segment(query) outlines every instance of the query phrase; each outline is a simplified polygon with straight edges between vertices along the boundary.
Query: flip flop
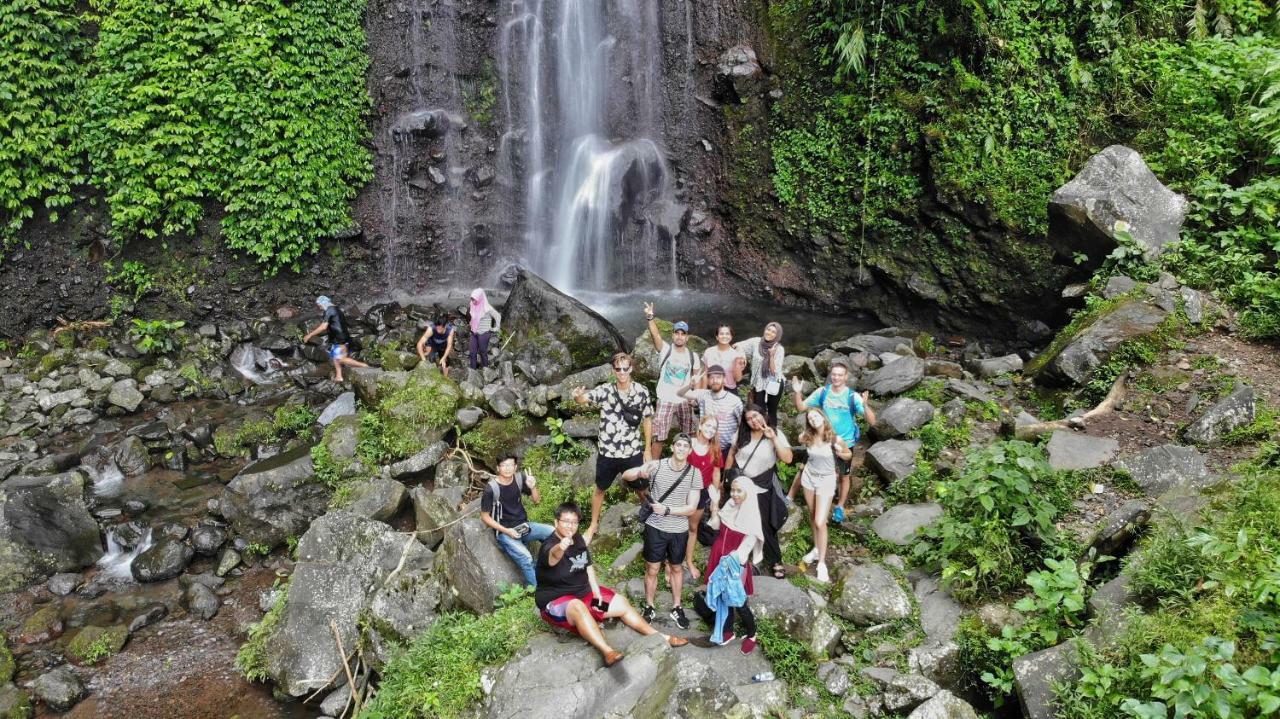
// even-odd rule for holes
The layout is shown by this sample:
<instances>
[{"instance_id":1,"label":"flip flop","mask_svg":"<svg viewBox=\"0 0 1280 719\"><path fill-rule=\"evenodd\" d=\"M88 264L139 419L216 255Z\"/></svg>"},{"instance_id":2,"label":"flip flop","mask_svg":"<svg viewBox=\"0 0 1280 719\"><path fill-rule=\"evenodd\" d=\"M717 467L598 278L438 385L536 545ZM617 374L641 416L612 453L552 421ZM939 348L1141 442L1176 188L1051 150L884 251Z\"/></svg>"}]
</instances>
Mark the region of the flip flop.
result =
<instances>
[{"instance_id":1,"label":"flip flop","mask_svg":"<svg viewBox=\"0 0 1280 719\"><path fill-rule=\"evenodd\" d=\"M785 566L781 564L775 564L772 569L772 573L775 579L785 579L786 577Z\"/></svg>"}]
</instances>

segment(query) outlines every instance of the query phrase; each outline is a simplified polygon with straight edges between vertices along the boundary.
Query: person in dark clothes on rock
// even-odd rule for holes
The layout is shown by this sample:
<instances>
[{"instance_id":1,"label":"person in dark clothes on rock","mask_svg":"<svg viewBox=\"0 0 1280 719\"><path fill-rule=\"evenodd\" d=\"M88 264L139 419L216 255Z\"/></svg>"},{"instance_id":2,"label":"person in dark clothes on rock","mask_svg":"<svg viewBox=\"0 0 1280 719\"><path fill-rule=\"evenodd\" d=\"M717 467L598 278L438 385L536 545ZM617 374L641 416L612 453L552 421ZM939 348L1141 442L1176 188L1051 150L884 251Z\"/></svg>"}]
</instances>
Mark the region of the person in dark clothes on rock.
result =
<instances>
[{"instance_id":1,"label":"person in dark clothes on rock","mask_svg":"<svg viewBox=\"0 0 1280 719\"><path fill-rule=\"evenodd\" d=\"M623 596L598 583L587 542L577 532L580 521L580 511L576 503L566 502L556 508L554 534L542 544L537 563L537 588L534 600L545 622L581 636L600 652L606 666L614 666L624 655L612 647L605 638L599 622L615 617L642 635L649 636L658 633ZM664 635L670 647L679 647L688 644L687 639Z\"/></svg>"},{"instance_id":2,"label":"person in dark clothes on rock","mask_svg":"<svg viewBox=\"0 0 1280 719\"><path fill-rule=\"evenodd\" d=\"M448 360L453 353L455 334L454 328L445 317L439 317L425 331L417 343L416 348L421 361L426 362L428 357L439 366L444 376L448 377Z\"/></svg>"},{"instance_id":3,"label":"person in dark clothes on rock","mask_svg":"<svg viewBox=\"0 0 1280 719\"><path fill-rule=\"evenodd\" d=\"M327 331L327 338L329 346L328 353L335 369L334 382L343 382L342 370L343 366L364 368L370 366L350 356L350 346L352 341L347 320L341 310L328 296L318 296L315 302L323 314L323 321L302 338L304 344L321 333Z\"/></svg>"}]
</instances>

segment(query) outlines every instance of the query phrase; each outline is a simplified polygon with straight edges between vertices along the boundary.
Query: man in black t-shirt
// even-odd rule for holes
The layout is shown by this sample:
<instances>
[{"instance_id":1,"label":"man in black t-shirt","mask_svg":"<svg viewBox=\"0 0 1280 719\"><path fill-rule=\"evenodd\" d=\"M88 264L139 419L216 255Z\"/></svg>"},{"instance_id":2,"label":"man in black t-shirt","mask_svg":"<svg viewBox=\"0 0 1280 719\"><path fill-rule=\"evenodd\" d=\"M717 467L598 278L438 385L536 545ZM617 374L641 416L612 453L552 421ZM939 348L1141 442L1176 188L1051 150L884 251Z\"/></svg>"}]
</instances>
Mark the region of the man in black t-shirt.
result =
<instances>
[{"instance_id":1,"label":"man in black t-shirt","mask_svg":"<svg viewBox=\"0 0 1280 719\"><path fill-rule=\"evenodd\" d=\"M578 534L580 511L576 503L566 502L557 507L554 534L542 545L537 564L537 586L535 601L545 622L581 635L601 653L606 666L612 666L623 658L623 654L613 649L605 639L599 623L606 619L618 618L633 629L646 636L658 633L636 610L626 598L599 584L592 564L590 551L582 535ZM671 647L679 647L688 643L686 639L664 635Z\"/></svg>"},{"instance_id":2,"label":"man in black t-shirt","mask_svg":"<svg viewBox=\"0 0 1280 719\"><path fill-rule=\"evenodd\" d=\"M443 375L448 376L448 367L447 362L453 351L455 336L455 331L446 318L440 316L423 334L416 344L417 352L421 360L425 362L429 356L441 368Z\"/></svg>"},{"instance_id":3,"label":"man in black t-shirt","mask_svg":"<svg viewBox=\"0 0 1280 719\"><path fill-rule=\"evenodd\" d=\"M537 587L533 557L527 545L535 541L543 542L553 534L553 528L549 525L529 522L522 498L527 494L536 505L541 499L536 480L527 470L521 475L517 473L517 462L514 455L506 455L500 458L497 466L498 474L484 489L481 496L481 521L493 530L500 548L514 561L521 572L527 585Z\"/></svg>"},{"instance_id":4,"label":"man in black t-shirt","mask_svg":"<svg viewBox=\"0 0 1280 719\"><path fill-rule=\"evenodd\" d=\"M326 332L329 345L328 353L335 370L334 382L343 382L342 366L359 367L368 367L368 365L349 356L349 348L351 337L345 316L329 297L322 295L315 300L323 315L323 321L302 338L304 344L322 332Z\"/></svg>"}]
</instances>

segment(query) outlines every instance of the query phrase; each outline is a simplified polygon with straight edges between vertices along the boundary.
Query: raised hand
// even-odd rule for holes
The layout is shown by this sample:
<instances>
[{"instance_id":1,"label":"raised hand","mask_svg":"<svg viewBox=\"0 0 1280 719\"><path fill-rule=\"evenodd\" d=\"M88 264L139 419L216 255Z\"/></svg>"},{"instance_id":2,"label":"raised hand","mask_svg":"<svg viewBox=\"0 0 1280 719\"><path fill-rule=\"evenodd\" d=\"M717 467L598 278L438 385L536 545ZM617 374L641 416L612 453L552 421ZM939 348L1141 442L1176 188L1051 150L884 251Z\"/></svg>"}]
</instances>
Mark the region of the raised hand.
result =
<instances>
[{"instance_id":1,"label":"raised hand","mask_svg":"<svg viewBox=\"0 0 1280 719\"><path fill-rule=\"evenodd\" d=\"M654 306L652 302L644 302L644 311L646 318L651 319L655 316Z\"/></svg>"},{"instance_id":2,"label":"raised hand","mask_svg":"<svg viewBox=\"0 0 1280 719\"><path fill-rule=\"evenodd\" d=\"M797 376L793 376L791 379L791 384L793 391L797 393L801 393L803 388L803 381Z\"/></svg>"}]
</instances>

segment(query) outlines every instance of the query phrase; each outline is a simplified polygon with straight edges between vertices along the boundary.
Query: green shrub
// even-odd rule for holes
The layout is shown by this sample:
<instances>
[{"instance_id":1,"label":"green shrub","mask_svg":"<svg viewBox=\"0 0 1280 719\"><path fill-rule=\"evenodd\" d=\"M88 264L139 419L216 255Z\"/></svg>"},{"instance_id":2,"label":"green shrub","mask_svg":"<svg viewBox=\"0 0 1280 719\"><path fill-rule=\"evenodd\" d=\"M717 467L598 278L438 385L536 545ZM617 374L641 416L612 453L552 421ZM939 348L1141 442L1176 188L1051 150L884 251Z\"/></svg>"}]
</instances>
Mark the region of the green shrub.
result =
<instances>
[{"instance_id":1,"label":"green shrub","mask_svg":"<svg viewBox=\"0 0 1280 719\"><path fill-rule=\"evenodd\" d=\"M775 677L785 682L791 691L792 701L796 703L801 687L810 686L822 692L826 692L817 675L817 661L805 645L793 639L773 620L757 617L757 636L760 648L772 664Z\"/></svg>"},{"instance_id":2,"label":"green shrub","mask_svg":"<svg viewBox=\"0 0 1280 719\"><path fill-rule=\"evenodd\" d=\"M290 404L277 407L274 413L273 429L278 436L288 435L301 436L310 432L316 422L318 415L306 405L300 404Z\"/></svg>"},{"instance_id":3,"label":"green shrub","mask_svg":"<svg viewBox=\"0 0 1280 719\"><path fill-rule=\"evenodd\" d=\"M132 296L135 301L139 300L155 286L156 281L154 276L144 263L136 261L125 261L118 272L108 275L107 281L114 288Z\"/></svg>"},{"instance_id":4,"label":"green shrub","mask_svg":"<svg viewBox=\"0 0 1280 719\"><path fill-rule=\"evenodd\" d=\"M1038 568L1046 557L1054 556L1060 539L1053 522L1070 503L1079 489L1077 477L1050 469L1041 449L1022 441L1004 441L969 453L962 474L937 484L936 493L945 515L936 523L921 532L921 538L913 550L917 558L941 570L943 582L964 602L1002 593L1019 586L1026 571Z\"/></svg>"},{"instance_id":5,"label":"green shrub","mask_svg":"<svg viewBox=\"0 0 1280 719\"><path fill-rule=\"evenodd\" d=\"M270 609L259 622L252 624L249 629L247 640L238 650L235 659L236 670L249 681L260 682L269 678L267 644L280 622L288 598L289 584L285 583L280 589Z\"/></svg>"},{"instance_id":6,"label":"green shrub","mask_svg":"<svg viewBox=\"0 0 1280 719\"><path fill-rule=\"evenodd\" d=\"M469 715L468 710L482 698L481 671L486 667L501 664L514 655L537 630L540 623L533 608L532 598L524 593L523 598L507 603L491 614L480 616L456 612L443 615L390 660L384 670L376 697L360 712L359 719L445 719Z\"/></svg>"},{"instance_id":7,"label":"green shrub","mask_svg":"<svg viewBox=\"0 0 1280 719\"><path fill-rule=\"evenodd\" d=\"M361 420L361 437L367 441L368 457L375 460L373 464L383 464L405 458L427 446L426 438L437 434L436 430L452 426L460 399L460 392L456 383L432 369L418 369L408 373L407 384L386 394L377 408L377 419Z\"/></svg>"},{"instance_id":8,"label":"green shrub","mask_svg":"<svg viewBox=\"0 0 1280 719\"><path fill-rule=\"evenodd\" d=\"M185 321L133 319L130 331L130 336L137 344L138 350L146 354L162 355L171 353L179 347L180 341L175 331L185 326Z\"/></svg>"},{"instance_id":9,"label":"green shrub","mask_svg":"<svg viewBox=\"0 0 1280 719\"><path fill-rule=\"evenodd\" d=\"M461 438L462 443L471 454L489 466L495 466L498 456L514 450L525 437L530 427L530 419L521 413L507 418L486 417L474 428L463 434ZM555 449L551 449L551 459L555 460Z\"/></svg>"},{"instance_id":10,"label":"green shrub","mask_svg":"<svg viewBox=\"0 0 1280 719\"><path fill-rule=\"evenodd\" d=\"M217 199L226 210L220 229L228 245L254 258L270 271L297 266L302 255L316 251L319 240L351 225L348 202L371 173L364 114L369 107L363 76L368 62L361 18L366 4L361 0L238 3L230 0L183 0L161 4L132 0L95 0L99 35L79 99L84 108L83 143L93 167L91 181L106 193L113 234L119 238L195 233L207 198Z\"/></svg>"},{"instance_id":11,"label":"green shrub","mask_svg":"<svg viewBox=\"0 0 1280 719\"><path fill-rule=\"evenodd\" d=\"M58 220L57 208L70 204L72 187L83 182L84 163L76 144L82 117L76 95L77 78L81 75L85 39L81 36L77 5L73 0L8 0L0 4L0 127L4 128L5 141L0 144L0 260L7 253L18 230L34 215L34 206L40 201L51 210L50 219Z\"/></svg>"}]
</instances>

